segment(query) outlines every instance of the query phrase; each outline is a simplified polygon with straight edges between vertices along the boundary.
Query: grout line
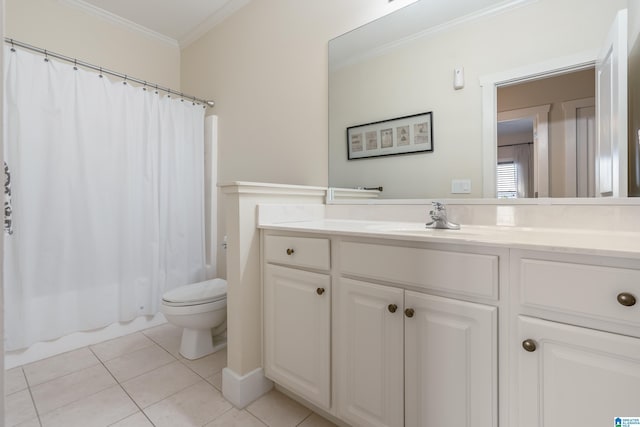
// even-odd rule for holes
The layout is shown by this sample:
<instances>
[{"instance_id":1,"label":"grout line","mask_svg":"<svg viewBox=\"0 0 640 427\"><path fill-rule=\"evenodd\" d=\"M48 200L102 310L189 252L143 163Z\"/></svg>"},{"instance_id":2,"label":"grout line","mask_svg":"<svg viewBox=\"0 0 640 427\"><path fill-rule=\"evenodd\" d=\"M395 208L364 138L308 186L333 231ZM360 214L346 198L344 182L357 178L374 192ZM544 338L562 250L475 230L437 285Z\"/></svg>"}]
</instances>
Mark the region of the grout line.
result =
<instances>
[{"instance_id":1,"label":"grout line","mask_svg":"<svg viewBox=\"0 0 640 427\"><path fill-rule=\"evenodd\" d=\"M36 415L38 422L39 425L42 426L42 424L40 416L40 412L35 402L31 388L31 385L30 385L25 372L24 371L23 367L19 367L23 375L25 382L27 385L27 389L29 393Z\"/></svg>"},{"instance_id":2,"label":"grout line","mask_svg":"<svg viewBox=\"0 0 640 427\"><path fill-rule=\"evenodd\" d=\"M114 379L116 383L132 402L151 424L151 425L155 427L155 425L149 418L142 408L138 404L122 385L105 364L95 353L90 347L89 349L98 359L108 373ZM135 414L130 414L120 420L116 421L116 423L123 420Z\"/></svg>"},{"instance_id":3,"label":"grout line","mask_svg":"<svg viewBox=\"0 0 640 427\"><path fill-rule=\"evenodd\" d=\"M299 427L300 426L308 419L314 414L314 411L311 411L311 412L295 426Z\"/></svg>"}]
</instances>

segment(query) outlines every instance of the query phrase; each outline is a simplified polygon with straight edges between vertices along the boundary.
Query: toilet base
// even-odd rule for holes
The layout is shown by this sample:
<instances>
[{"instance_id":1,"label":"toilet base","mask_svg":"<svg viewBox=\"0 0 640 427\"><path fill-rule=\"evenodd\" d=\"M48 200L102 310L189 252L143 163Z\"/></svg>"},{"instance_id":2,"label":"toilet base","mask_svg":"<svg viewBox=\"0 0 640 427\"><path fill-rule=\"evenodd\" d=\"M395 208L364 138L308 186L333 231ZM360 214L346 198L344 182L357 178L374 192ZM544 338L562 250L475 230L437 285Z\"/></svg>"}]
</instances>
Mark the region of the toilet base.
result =
<instances>
[{"instance_id":1,"label":"toilet base","mask_svg":"<svg viewBox=\"0 0 640 427\"><path fill-rule=\"evenodd\" d=\"M215 336L211 336L211 329L194 329L184 328L183 331L179 353L184 357L190 360L197 359L206 356L226 347L227 339L225 335Z\"/></svg>"}]
</instances>

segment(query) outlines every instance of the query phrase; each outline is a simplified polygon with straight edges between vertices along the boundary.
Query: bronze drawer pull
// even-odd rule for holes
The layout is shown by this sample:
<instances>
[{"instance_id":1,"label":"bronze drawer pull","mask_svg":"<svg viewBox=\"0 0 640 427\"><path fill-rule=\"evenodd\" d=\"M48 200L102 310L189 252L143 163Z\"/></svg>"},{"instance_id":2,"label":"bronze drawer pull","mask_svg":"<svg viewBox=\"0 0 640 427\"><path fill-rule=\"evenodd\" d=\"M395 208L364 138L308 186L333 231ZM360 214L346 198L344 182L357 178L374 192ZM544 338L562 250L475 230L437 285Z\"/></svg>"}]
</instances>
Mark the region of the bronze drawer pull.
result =
<instances>
[{"instance_id":1,"label":"bronze drawer pull","mask_svg":"<svg viewBox=\"0 0 640 427\"><path fill-rule=\"evenodd\" d=\"M325 289L323 288L317 288L316 293L319 295L323 295L325 291Z\"/></svg>"},{"instance_id":2,"label":"bronze drawer pull","mask_svg":"<svg viewBox=\"0 0 640 427\"><path fill-rule=\"evenodd\" d=\"M294 252L294 249L290 248L287 248L286 251L287 255L291 255L294 254L295 250Z\"/></svg>"},{"instance_id":3,"label":"bronze drawer pull","mask_svg":"<svg viewBox=\"0 0 640 427\"><path fill-rule=\"evenodd\" d=\"M622 305L628 307L634 306L636 304L636 300L635 296L630 293L624 292L617 295L617 301Z\"/></svg>"},{"instance_id":4,"label":"bronze drawer pull","mask_svg":"<svg viewBox=\"0 0 640 427\"><path fill-rule=\"evenodd\" d=\"M388 311L392 313L395 313L397 309L398 308L396 304L389 304L388 307Z\"/></svg>"},{"instance_id":5,"label":"bronze drawer pull","mask_svg":"<svg viewBox=\"0 0 640 427\"><path fill-rule=\"evenodd\" d=\"M407 308L405 311L405 315L410 318L413 317L415 312L414 309L410 308Z\"/></svg>"},{"instance_id":6,"label":"bronze drawer pull","mask_svg":"<svg viewBox=\"0 0 640 427\"><path fill-rule=\"evenodd\" d=\"M536 342L534 340L530 339L527 339L522 342L522 347L528 352L534 352L537 348Z\"/></svg>"}]
</instances>

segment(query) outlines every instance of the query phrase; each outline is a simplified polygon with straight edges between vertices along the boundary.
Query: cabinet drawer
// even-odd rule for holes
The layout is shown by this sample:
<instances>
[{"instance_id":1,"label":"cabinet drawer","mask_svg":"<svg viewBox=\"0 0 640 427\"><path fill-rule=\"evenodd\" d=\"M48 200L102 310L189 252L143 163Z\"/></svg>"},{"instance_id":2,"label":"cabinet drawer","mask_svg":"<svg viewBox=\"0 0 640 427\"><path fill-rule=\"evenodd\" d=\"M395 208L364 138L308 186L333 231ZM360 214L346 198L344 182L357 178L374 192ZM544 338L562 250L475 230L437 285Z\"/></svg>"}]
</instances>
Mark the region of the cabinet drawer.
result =
<instances>
[{"instance_id":1,"label":"cabinet drawer","mask_svg":"<svg viewBox=\"0 0 640 427\"><path fill-rule=\"evenodd\" d=\"M596 265L577 262L555 261L542 259L520 258L518 262L519 275L517 279L519 283L520 304L524 307L548 310L593 319L610 321L630 325L640 326L640 269L616 266ZM639 300L634 306L623 306L618 300L619 294L629 294Z\"/></svg>"},{"instance_id":2,"label":"cabinet drawer","mask_svg":"<svg viewBox=\"0 0 640 427\"><path fill-rule=\"evenodd\" d=\"M341 273L351 275L442 291L455 294L497 299L499 286L498 255L471 253L415 248L348 242L342 242L340 248Z\"/></svg>"},{"instance_id":3,"label":"cabinet drawer","mask_svg":"<svg viewBox=\"0 0 640 427\"><path fill-rule=\"evenodd\" d=\"M291 237L287 236L272 236L270 235L265 237L264 249L265 253L265 260L268 262L325 270L330 269L330 257L329 240L324 238Z\"/></svg>"}]
</instances>

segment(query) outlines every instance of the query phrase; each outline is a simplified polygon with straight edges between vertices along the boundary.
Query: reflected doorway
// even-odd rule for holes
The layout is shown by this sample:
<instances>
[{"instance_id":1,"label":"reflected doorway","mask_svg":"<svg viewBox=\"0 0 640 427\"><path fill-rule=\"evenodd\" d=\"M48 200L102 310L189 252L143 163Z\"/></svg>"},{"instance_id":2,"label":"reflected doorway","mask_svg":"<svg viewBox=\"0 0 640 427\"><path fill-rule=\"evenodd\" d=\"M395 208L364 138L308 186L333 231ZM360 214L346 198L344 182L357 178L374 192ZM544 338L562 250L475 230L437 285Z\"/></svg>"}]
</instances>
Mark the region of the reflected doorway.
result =
<instances>
[{"instance_id":1,"label":"reflected doorway","mask_svg":"<svg viewBox=\"0 0 640 427\"><path fill-rule=\"evenodd\" d=\"M496 180L498 197L520 198L539 197L593 197L595 178L595 70L591 67L497 87L497 169Z\"/></svg>"}]
</instances>

